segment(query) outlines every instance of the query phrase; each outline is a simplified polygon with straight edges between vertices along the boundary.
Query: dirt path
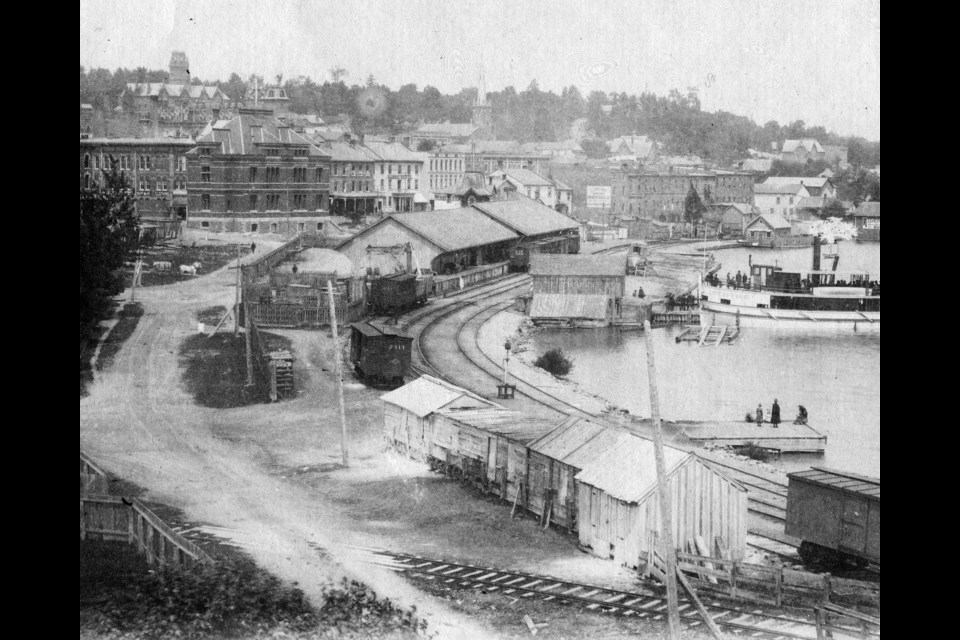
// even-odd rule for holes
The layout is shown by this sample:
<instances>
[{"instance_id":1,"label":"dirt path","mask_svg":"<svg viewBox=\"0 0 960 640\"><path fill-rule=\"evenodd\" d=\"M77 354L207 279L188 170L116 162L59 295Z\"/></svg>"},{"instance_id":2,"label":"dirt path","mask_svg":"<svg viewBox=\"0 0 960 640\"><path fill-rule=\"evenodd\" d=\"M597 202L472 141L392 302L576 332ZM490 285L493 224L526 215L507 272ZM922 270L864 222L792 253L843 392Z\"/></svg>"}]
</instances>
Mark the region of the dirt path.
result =
<instances>
[{"instance_id":1,"label":"dirt path","mask_svg":"<svg viewBox=\"0 0 960 640\"><path fill-rule=\"evenodd\" d=\"M276 429L280 438L290 423L317 421L316 399L308 395L284 405L261 405L229 410L199 408L180 386L179 344L196 328L195 312L213 305L232 305L234 272L227 268L186 282L137 291L145 313L112 365L80 401L80 447L109 470L148 489L148 497L182 509L190 520L212 524L224 535L248 551L260 565L297 584L317 603L323 586L344 576L362 581L403 606L415 606L442 638L488 638L496 635L412 587L390 571L369 564L352 531L352 522L341 514L336 505L279 472L261 446L242 437L244 430L258 431L261 437ZM336 442L300 451L298 463L324 464L336 458L339 452ZM321 424L319 428L333 433L337 426Z\"/></svg>"}]
</instances>

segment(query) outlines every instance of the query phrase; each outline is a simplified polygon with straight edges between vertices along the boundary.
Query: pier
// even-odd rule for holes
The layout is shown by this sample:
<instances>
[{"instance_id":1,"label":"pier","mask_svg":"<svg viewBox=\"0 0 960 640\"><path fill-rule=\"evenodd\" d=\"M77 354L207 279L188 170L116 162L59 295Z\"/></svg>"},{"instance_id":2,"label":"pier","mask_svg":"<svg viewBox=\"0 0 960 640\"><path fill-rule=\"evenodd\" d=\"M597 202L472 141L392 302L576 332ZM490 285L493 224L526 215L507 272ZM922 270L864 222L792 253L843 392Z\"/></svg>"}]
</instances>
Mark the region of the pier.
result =
<instances>
[{"instance_id":1,"label":"pier","mask_svg":"<svg viewBox=\"0 0 960 640\"><path fill-rule=\"evenodd\" d=\"M824 453L828 438L808 425L799 425L791 423L782 423L776 428L766 422L759 426L755 423L744 422L720 422L688 423L682 424L682 432L692 441L701 445L732 446L744 446L752 443L764 448L777 450L783 453Z\"/></svg>"}]
</instances>

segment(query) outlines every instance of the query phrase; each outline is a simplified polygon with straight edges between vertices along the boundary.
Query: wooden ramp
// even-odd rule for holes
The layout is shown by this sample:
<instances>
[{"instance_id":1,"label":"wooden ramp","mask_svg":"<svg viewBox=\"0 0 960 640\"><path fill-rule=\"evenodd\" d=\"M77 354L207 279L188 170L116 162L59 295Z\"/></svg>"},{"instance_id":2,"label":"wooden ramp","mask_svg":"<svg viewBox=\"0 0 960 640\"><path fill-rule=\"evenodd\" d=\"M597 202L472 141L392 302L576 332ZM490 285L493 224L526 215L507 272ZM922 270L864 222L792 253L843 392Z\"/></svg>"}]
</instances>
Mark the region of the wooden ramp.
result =
<instances>
[{"instance_id":1,"label":"wooden ramp","mask_svg":"<svg viewBox=\"0 0 960 640\"><path fill-rule=\"evenodd\" d=\"M828 439L808 425L795 425L790 422L782 423L776 428L766 421L761 425L745 422L707 422L682 424L682 431L690 440L703 445L730 446L740 446L752 443L764 448L775 449L783 453L823 453Z\"/></svg>"}]
</instances>

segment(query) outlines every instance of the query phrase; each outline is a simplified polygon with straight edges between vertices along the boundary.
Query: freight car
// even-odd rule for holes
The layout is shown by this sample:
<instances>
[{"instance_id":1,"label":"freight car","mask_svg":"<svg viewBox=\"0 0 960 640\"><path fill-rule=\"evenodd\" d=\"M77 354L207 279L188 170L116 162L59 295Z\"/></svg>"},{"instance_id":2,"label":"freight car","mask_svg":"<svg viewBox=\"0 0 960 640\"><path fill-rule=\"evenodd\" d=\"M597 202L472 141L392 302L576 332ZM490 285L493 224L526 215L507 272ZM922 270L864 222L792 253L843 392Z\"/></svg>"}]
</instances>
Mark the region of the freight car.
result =
<instances>
[{"instance_id":1,"label":"freight car","mask_svg":"<svg viewBox=\"0 0 960 640\"><path fill-rule=\"evenodd\" d=\"M808 470L789 474L785 533L801 539L800 555L805 562L834 564L851 561L862 567L870 563L880 564L880 479L821 467L813 467Z\"/></svg>"},{"instance_id":2,"label":"freight car","mask_svg":"<svg viewBox=\"0 0 960 640\"><path fill-rule=\"evenodd\" d=\"M511 252L509 270L513 272L526 272L529 268L531 253L549 253L562 254L579 253L580 247L580 240L579 235L569 235L518 243Z\"/></svg>"},{"instance_id":3,"label":"freight car","mask_svg":"<svg viewBox=\"0 0 960 640\"><path fill-rule=\"evenodd\" d=\"M372 280L369 301L372 313L379 315L392 315L400 313L425 303L433 291L433 275L426 275L419 277L411 273L403 273L384 276Z\"/></svg>"},{"instance_id":4,"label":"freight car","mask_svg":"<svg viewBox=\"0 0 960 640\"><path fill-rule=\"evenodd\" d=\"M373 384L402 385L410 370L412 338L392 330L375 326L367 322L360 322L351 325L351 339L350 358L358 378Z\"/></svg>"}]
</instances>

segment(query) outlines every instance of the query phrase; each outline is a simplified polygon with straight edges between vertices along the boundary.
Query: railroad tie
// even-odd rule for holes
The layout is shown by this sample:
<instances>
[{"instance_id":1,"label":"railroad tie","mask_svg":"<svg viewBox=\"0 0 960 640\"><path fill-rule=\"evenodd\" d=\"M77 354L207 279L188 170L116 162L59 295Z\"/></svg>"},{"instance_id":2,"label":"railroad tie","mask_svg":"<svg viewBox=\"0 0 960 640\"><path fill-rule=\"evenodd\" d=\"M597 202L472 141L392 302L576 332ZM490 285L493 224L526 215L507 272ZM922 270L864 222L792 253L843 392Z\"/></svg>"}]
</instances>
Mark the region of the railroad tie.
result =
<instances>
[{"instance_id":1,"label":"railroad tie","mask_svg":"<svg viewBox=\"0 0 960 640\"><path fill-rule=\"evenodd\" d=\"M633 599L623 603L625 607L626 606L631 606L643 600L643 597L636 597L638 598L633 598Z\"/></svg>"},{"instance_id":2,"label":"railroad tie","mask_svg":"<svg viewBox=\"0 0 960 640\"><path fill-rule=\"evenodd\" d=\"M491 572L493 573L488 573L484 575L477 578L476 578L478 581L482 581L487 579L493 576L497 575L497 572Z\"/></svg>"},{"instance_id":3,"label":"railroad tie","mask_svg":"<svg viewBox=\"0 0 960 640\"><path fill-rule=\"evenodd\" d=\"M492 583L496 583L511 577L512 574L505 574L501 576L490 581Z\"/></svg>"},{"instance_id":4,"label":"railroad tie","mask_svg":"<svg viewBox=\"0 0 960 640\"><path fill-rule=\"evenodd\" d=\"M561 595L569 595L576 591L580 590L583 587L577 586L574 587L562 593Z\"/></svg>"},{"instance_id":5,"label":"railroad tie","mask_svg":"<svg viewBox=\"0 0 960 640\"><path fill-rule=\"evenodd\" d=\"M433 573L437 572L442 569L447 568L451 565L446 564L442 564L428 570L427 572L429 573Z\"/></svg>"},{"instance_id":6,"label":"railroad tie","mask_svg":"<svg viewBox=\"0 0 960 640\"><path fill-rule=\"evenodd\" d=\"M447 571L443 572L443 575L450 575L454 573L458 572L464 569L464 567L456 567Z\"/></svg>"},{"instance_id":7,"label":"railroad tie","mask_svg":"<svg viewBox=\"0 0 960 640\"><path fill-rule=\"evenodd\" d=\"M660 605L663 601L659 599L655 599L645 604L640 606L639 608L644 609L649 609Z\"/></svg>"},{"instance_id":8,"label":"railroad tie","mask_svg":"<svg viewBox=\"0 0 960 640\"><path fill-rule=\"evenodd\" d=\"M543 582L541 579L538 579L524 585L521 585L521 588L526 589Z\"/></svg>"},{"instance_id":9,"label":"railroad tie","mask_svg":"<svg viewBox=\"0 0 960 640\"><path fill-rule=\"evenodd\" d=\"M530 579L526 576L522 576L508 582L503 583L504 586L517 584L515 583L519 582L523 582L525 580Z\"/></svg>"},{"instance_id":10,"label":"railroad tie","mask_svg":"<svg viewBox=\"0 0 960 640\"><path fill-rule=\"evenodd\" d=\"M579 597L591 597L602 591L599 589L594 589L586 593L580 595Z\"/></svg>"},{"instance_id":11,"label":"railroad tie","mask_svg":"<svg viewBox=\"0 0 960 640\"><path fill-rule=\"evenodd\" d=\"M558 582L551 585L549 585L540 589L541 592L545 592L554 589L558 587L563 586L564 583L560 583Z\"/></svg>"},{"instance_id":12,"label":"railroad tie","mask_svg":"<svg viewBox=\"0 0 960 640\"><path fill-rule=\"evenodd\" d=\"M459 577L466 579L475 575L483 572L483 570L476 570L469 573L465 574Z\"/></svg>"}]
</instances>

